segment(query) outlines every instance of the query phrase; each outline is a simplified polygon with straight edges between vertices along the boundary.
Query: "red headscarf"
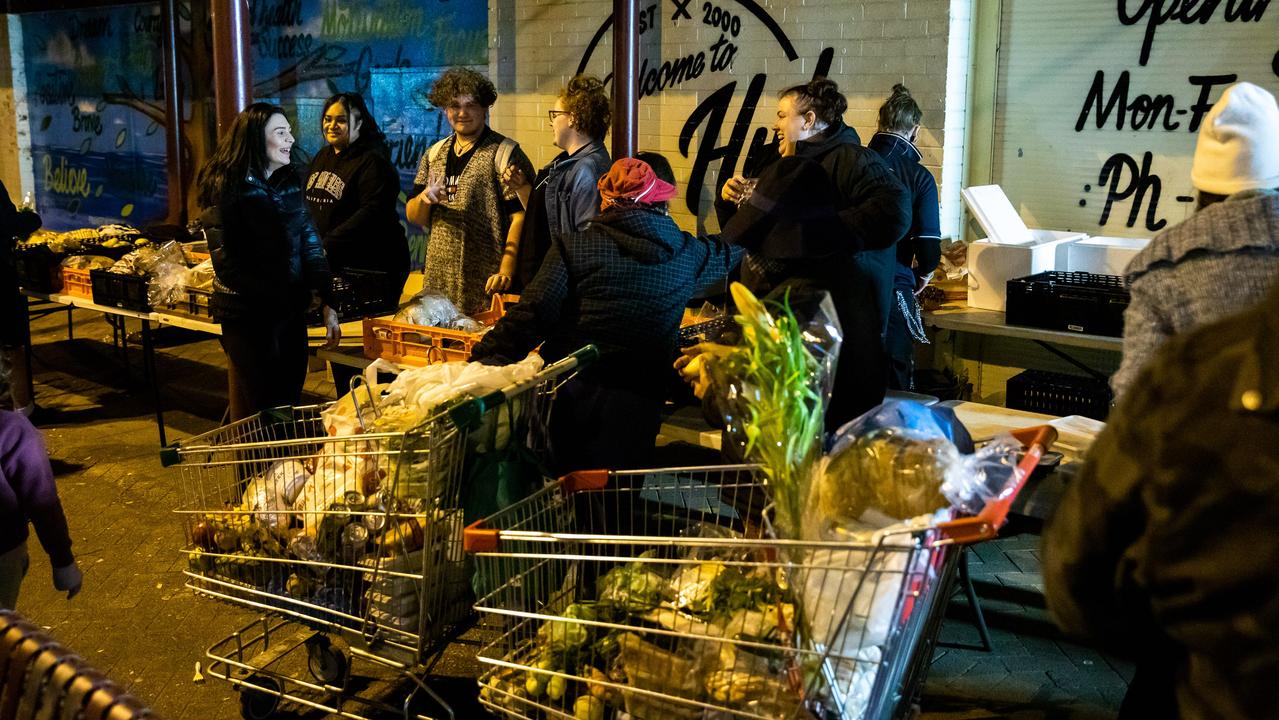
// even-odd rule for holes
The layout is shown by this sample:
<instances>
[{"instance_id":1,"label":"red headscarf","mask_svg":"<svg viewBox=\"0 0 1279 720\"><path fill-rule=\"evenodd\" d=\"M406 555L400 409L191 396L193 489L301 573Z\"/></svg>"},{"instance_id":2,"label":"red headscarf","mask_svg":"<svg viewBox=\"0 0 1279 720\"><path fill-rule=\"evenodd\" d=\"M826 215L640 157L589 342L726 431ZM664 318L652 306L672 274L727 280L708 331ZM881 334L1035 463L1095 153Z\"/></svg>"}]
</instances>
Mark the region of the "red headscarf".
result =
<instances>
[{"instance_id":1,"label":"red headscarf","mask_svg":"<svg viewBox=\"0 0 1279 720\"><path fill-rule=\"evenodd\" d=\"M658 178L651 167L643 161L632 158L622 158L613 163L609 170L598 182L598 187L601 197L601 212L620 202L647 205L665 201L675 196L676 192L675 186Z\"/></svg>"}]
</instances>

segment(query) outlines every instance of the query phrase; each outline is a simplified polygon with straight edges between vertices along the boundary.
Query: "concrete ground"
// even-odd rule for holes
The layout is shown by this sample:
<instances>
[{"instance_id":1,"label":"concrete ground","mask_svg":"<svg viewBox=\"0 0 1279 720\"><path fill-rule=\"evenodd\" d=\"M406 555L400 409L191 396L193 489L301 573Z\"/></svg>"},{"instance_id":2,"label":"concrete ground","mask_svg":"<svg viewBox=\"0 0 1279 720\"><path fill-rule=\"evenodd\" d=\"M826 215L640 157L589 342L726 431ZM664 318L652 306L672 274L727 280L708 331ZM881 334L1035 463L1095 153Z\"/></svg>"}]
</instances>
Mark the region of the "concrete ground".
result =
<instances>
[{"instance_id":1,"label":"concrete ground","mask_svg":"<svg viewBox=\"0 0 1279 720\"><path fill-rule=\"evenodd\" d=\"M47 559L32 538L32 566L18 604L21 612L171 720L236 718L240 712L238 696L227 683L214 679L194 680L197 661L207 670L206 649L259 617L253 611L197 597L183 586L182 533L174 510L181 491L179 472L160 466L151 395L141 377L141 351L133 344L125 355L112 345L112 330L97 312L74 311L74 340L69 340L65 311L32 320L36 398L45 411L40 419L73 535L75 553L85 574L84 591L70 602L53 591ZM972 574L991 629L993 652L982 652L966 601L957 593L950 606L922 699L923 718L1099 718L1112 716L1127 686L1128 666L1063 640L1047 620L1039 587L1037 536L1023 535L979 546L971 557ZM218 427L225 407L224 360L217 340L168 328L157 336L158 369L170 442ZM476 654L484 634L475 629L450 646L429 671L428 683L448 698L458 718L485 718L475 699ZM306 389L316 400L333 397L326 372L311 372ZM407 690L375 682L371 688L400 698ZM318 717L292 710L284 717ZM425 714L439 714L422 704Z\"/></svg>"}]
</instances>

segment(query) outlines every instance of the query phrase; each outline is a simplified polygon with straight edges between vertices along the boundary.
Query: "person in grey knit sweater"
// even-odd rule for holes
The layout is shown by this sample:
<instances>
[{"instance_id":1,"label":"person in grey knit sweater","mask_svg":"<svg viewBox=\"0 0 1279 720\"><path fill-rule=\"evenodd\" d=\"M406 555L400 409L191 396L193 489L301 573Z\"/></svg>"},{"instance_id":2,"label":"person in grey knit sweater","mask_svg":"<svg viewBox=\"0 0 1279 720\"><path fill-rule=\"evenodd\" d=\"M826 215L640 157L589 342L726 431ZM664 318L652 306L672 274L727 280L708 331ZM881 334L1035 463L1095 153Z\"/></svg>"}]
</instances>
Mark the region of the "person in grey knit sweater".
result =
<instances>
[{"instance_id":1,"label":"person in grey knit sweater","mask_svg":"<svg viewBox=\"0 0 1279 720\"><path fill-rule=\"evenodd\" d=\"M1198 192L1198 210L1188 220L1157 235L1129 264L1125 271L1132 297L1124 316L1123 358L1110 382L1117 402L1126 393L1157 349L1171 337L1248 309L1260 301L1279 278L1279 108L1272 94L1248 82L1230 86L1205 117L1192 163L1191 180Z\"/></svg>"}]
</instances>

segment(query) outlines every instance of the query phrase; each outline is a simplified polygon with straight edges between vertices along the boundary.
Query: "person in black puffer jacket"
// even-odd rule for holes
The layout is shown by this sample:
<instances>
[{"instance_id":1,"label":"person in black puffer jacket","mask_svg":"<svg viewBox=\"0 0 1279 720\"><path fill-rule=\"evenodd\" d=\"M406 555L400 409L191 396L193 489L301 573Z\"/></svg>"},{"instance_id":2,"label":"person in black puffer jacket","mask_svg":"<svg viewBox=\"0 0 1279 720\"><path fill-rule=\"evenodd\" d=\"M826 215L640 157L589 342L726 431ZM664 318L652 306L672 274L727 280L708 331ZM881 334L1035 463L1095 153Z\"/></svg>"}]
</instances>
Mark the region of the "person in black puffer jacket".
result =
<instances>
[{"instance_id":1,"label":"person in black puffer jacket","mask_svg":"<svg viewBox=\"0 0 1279 720\"><path fill-rule=\"evenodd\" d=\"M291 163L293 137L281 107L256 102L241 112L198 177L198 201L205 210L201 215L216 275L211 307L214 320L222 324L221 341L229 360L231 419L236 420L270 407L299 404L307 367L306 315L314 291L320 294L329 348L341 339L337 314L329 306L331 278L328 262L304 204L299 174Z\"/></svg>"},{"instance_id":2,"label":"person in black puffer jacket","mask_svg":"<svg viewBox=\"0 0 1279 720\"><path fill-rule=\"evenodd\" d=\"M637 158L619 159L599 182L602 211L583 230L556 237L540 269L520 299L472 351L472 360L496 364L518 361L542 342L541 355L549 364L590 343L598 347L601 358L559 389L550 431L553 470L557 473L589 468L630 469L648 465L660 425L660 412L676 349L678 328L686 303L698 289L723 280L741 256L740 250L683 232L668 215L665 201L675 194L673 174L663 156L640 152Z\"/></svg>"},{"instance_id":3,"label":"person in black puffer jacket","mask_svg":"<svg viewBox=\"0 0 1279 720\"><path fill-rule=\"evenodd\" d=\"M397 305L409 271L410 257L404 229L399 220L396 204L400 190L398 175L390 160L384 136L360 94L339 93L326 100L322 124L326 144L313 158L305 187L306 201L334 275L345 276L348 270L371 271L384 274L382 300L388 309Z\"/></svg>"},{"instance_id":4,"label":"person in black puffer jacket","mask_svg":"<svg viewBox=\"0 0 1279 720\"><path fill-rule=\"evenodd\" d=\"M845 337L835 382L846 389L839 397L852 402L839 408L833 398L826 414L827 427L837 427L857 416L845 414L879 403L888 384L888 360L884 348L898 243L911 224L911 196L878 154L860 145L856 131L844 124L843 115L849 104L832 80L820 78L780 92L775 130L778 135L778 156L812 160L825 171L826 179L821 192L804 197L779 184L774 194L786 192L794 197L793 207L804 207L803 212L833 212L834 223L822 232L822 243L766 243L766 247L750 248L742 265L742 282L760 296L786 279L811 281L832 293ZM737 175L725 183L716 206L726 239L734 243L751 235L767 236L767 228L757 223L738 223L730 234L738 204L751 201L747 179ZM816 192L819 180L805 170L803 176ZM761 180L778 161L760 171ZM760 215L769 215L769 208L760 207Z\"/></svg>"}]
</instances>

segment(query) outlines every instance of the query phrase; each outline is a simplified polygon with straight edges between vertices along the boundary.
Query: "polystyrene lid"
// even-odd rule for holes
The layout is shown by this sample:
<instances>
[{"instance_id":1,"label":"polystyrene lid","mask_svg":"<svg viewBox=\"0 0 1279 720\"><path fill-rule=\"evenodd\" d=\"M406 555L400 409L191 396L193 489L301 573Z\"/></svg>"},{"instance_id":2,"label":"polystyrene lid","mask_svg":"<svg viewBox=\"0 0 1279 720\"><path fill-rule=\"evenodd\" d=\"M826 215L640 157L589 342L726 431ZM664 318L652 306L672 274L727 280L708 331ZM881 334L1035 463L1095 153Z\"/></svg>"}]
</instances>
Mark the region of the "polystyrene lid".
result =
<instances>
[{"instance_id":1,"label":"polystyrene lid","mask_svg":"<svg viewBox=\"0 0 1279 720\"><path fill-rule=\"evenodd\" d=\"M990 242L999 244L1024 245L1033 242L1032 234L1002 189L999 185L986 185L966 188L960 192L965 204L981 226Z\"/></svg>"}]
</instances>

